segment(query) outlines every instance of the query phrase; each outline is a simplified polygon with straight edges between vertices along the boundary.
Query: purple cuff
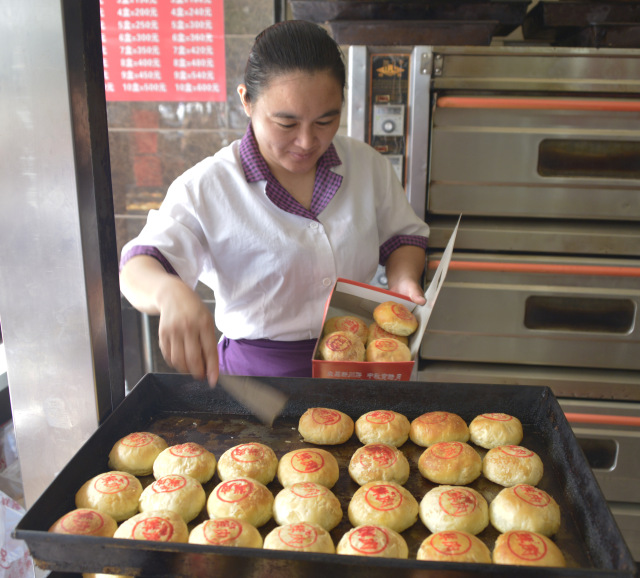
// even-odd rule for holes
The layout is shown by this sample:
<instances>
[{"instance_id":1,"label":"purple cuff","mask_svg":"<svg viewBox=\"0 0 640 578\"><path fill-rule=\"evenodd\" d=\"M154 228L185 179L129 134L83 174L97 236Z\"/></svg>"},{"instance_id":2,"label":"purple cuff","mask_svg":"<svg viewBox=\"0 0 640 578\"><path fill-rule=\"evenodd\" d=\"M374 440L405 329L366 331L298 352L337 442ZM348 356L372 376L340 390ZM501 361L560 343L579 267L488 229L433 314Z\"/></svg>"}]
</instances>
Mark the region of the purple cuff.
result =
<instances>
[{"instance_id":1,"label":"purple cuff","mask_svg":"<svg viewBox=\"0 0 640 578\"><path fill-rule=\"evenodd\" d=\"M120 265L119 264L120 269L132 258L139 255L146 255L154 258L159 261L165 270L169 273L178 276L178 274L173 267L160 250L152 246L140 245L131 247L128 251L121 256Z\"/></svg>"},{"instance_id":2,"label":"purple cuff","mask_svg":"<svg viewBox=\"0 0 640 578\"><path fill-rule=\"evenodd\" d=\"M379 264L383 266L385 265L386 261L392 252L404 245L410 245L420 247L426 251L428 243L428 238L423 236L413 235L399 235L391 238L383 244L380 248Z\"/></svg>"}]
</instances>

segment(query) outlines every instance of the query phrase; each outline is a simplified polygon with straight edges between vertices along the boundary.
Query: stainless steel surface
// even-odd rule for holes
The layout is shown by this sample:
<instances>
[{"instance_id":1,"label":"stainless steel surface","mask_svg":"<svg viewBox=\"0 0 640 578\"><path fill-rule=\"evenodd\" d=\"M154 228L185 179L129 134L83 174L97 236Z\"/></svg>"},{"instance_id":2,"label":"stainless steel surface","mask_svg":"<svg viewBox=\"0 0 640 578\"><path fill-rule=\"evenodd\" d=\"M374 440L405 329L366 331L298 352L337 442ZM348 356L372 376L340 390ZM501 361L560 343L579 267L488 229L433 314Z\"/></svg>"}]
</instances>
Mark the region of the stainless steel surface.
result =
<instances>
[{"instance_id":1,"label":"stainless steel surface","mask_svg":"<svg viewBox=\"0 0 640 578\"><path fill-rule=\"evenodd\" d=\"M79 200L78 175L74 153L69 85L62 10L68 2L0 0L0 109L3 167L0 173L0 229L4 241L0 263L0 306L15 430L27 505L32 504L98 425L99 417L96 367L106 367L109 361L97 358L105 353L104 344L95 342L99 329L91 324L97 322L89 306L101 284L86 276Z\"/></svg>"}]
</instances>

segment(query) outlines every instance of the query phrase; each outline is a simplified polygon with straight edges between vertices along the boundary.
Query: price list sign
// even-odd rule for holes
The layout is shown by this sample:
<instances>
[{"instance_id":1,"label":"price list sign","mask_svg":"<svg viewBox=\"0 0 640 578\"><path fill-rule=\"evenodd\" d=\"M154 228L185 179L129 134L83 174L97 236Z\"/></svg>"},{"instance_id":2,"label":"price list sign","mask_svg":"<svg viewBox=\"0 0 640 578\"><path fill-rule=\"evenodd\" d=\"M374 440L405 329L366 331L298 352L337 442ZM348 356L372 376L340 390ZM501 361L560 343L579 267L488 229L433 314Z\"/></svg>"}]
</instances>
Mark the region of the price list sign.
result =
<instances>
[{"instance_id":1,"label":"price list sign","mask_svg":"<svg viewBox=\"0 0 640 578\"><path fill-rule=\"evenodd\" d=\"M226 101L226 86L223 0L100 0L101 26L106 99L111 101Z\"/></svg>"}]
</instances>

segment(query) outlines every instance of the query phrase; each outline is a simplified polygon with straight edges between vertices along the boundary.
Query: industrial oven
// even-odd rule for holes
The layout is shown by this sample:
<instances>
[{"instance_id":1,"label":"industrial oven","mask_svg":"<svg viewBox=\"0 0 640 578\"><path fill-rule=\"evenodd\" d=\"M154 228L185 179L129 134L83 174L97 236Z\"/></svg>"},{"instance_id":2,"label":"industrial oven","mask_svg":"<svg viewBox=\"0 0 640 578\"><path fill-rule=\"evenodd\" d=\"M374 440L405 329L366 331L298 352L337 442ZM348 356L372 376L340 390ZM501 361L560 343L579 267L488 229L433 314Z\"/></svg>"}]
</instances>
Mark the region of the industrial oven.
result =
<instances>
[{"instance_id":1,"label":"industrial oven","mask_svg":"<svg viewBox=\"0 0 640 578\"><path fill-rule=\"evenodd\" d=\"M349 50L350 98L348 109L350 135L368 142L391 160L416 212L425 217L431 228L427 276L433 272L458 215L462 215L451 266L420 349L420 377L427 381L549 385L558 396L635 557L640 560L640 470L636 457L640 452L640 64L640 50L512 46L486 47L426 46L351 46Z\"/></svg>"}]
</instances>

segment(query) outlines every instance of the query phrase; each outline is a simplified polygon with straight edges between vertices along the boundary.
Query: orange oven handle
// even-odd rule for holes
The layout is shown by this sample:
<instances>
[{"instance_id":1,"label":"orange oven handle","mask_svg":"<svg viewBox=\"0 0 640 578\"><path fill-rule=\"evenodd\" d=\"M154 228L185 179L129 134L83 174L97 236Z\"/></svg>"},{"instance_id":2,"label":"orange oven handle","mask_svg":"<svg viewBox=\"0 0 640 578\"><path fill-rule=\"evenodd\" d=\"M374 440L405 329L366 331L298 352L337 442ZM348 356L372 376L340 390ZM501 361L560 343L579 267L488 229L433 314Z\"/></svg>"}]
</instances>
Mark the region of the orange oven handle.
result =
<instances>
[{"instance_id":1,"label":"orange oven handle","mask_svg":"<svg viewBox=\"0 0 640 578\"><path fill-rule=\"evenodd\" d=\"M619 100L552 98L511 97L444 96L437 99L437 106L443 108L503 109L560 110L603 111L630 112L640 112L640 100Z\"/></svg>"},{"instance_id":2,"label":"orange oven handle","mask_svg":"<svg viewBox=\"0 0 640 578\"><path fill-rule=\"evenodd\" d=\"M473 261L455 261L451 260L448 270L519 273L560 274L600 276L621 277L640 277L640 267L605 266L571 265L538 264L520 263L477 262ZM441 260L434 260L428 262L428 270L435 270L439 264Z\"/></svg>"},{"instance_id":3,"label":"orange oven handle","mask_svg":"<svg viewBox=\"0 0 640 578\"><path fill-rule=\"evenodd\" d=\"M640 427L640 417L615 415L588 414L580 413L565 413L567 420L572 423L584 423L608 425L616 425Z\"/></svg>"}]
</instances>

